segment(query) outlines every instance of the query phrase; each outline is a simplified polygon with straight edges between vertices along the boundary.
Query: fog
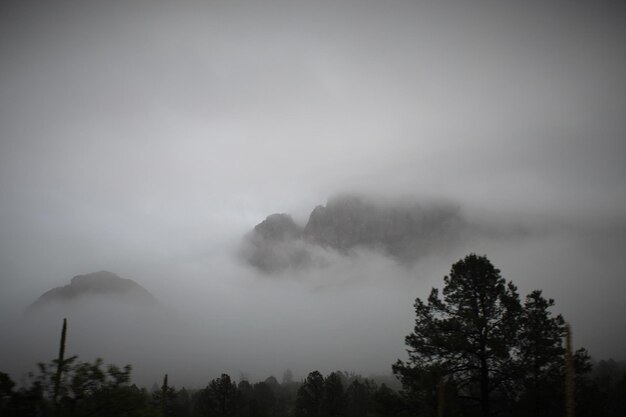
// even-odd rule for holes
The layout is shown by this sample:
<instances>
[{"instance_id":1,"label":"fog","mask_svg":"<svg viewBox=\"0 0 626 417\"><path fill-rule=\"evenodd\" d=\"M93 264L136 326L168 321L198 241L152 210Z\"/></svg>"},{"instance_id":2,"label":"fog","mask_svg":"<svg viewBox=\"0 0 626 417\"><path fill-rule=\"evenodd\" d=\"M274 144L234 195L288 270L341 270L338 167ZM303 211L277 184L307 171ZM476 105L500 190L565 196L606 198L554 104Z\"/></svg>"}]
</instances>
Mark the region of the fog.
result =
<instances>
[{"instance_id":1,"label":"fog","mask_svg":"<svg viewBox=\"0 0 626 417\"><path fill-rule=\"evenodd\" d=\"M0 330L7 353L0 358L0 369L19 377L56 354L62 317L69 319L68 351L88 361L102 355L106 362L133 363L136 381L149 385L167 371L173 384L200 386L223 371L257 380L290 368L299 379L312 370L388 374L392 363L405 356L403 339L412 329L414 299L439 286L450 265L470 252L485 254L525 294L540 287L573 326L575 344L587 347L594 358L624 359L625 333L626 163L625 9L616 2L527 2L516 4L485 1L463 4L401 1L289 2L36 2L2 2L0 16ZM237 256L244 235L271 213L290 213L299 224L305 224L312 209L341 193L356 193L390 201L449 202L482 231L406 266L380 253L359 250L349 255L327 251L324 266L268 276L250 267ZM140 283L162 303L153 311L100 299L52 309L38 319L23 316L23 310L46 290L69 283L72 276L105 269Z\"/></svg>"}]
</instances>

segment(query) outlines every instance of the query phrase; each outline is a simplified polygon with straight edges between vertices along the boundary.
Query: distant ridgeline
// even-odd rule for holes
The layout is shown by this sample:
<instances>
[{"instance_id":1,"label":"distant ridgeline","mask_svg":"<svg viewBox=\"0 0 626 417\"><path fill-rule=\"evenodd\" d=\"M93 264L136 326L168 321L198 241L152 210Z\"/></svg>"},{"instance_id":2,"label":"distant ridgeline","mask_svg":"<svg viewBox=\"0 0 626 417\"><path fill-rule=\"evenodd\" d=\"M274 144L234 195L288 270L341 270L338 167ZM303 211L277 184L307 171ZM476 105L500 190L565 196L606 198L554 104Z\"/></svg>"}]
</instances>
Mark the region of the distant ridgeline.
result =
<instances>
[{"instance_id":1,"label":"distant ridgeline","mask_svg":"<svg viewBox=\"0 0 626 417\"><path fill-rule=\"evenodd\" d=\"M54 303L65 303L70 302L81 297L91 297L101 295L113 296L117 298L127 298L137 302L152 303L157 302L151 293L131 279L125 279L120 277L113 273L106 271L101 271L82 275L75 276L68 285L51 289L42 295L33 303L28 307L27 312L32 311L49 304Z\"/></svg>"},{"instance_id":2,"label":"distant ridgeline","mask_svg":"<svg viewBox=\"0 0 626 417\"><path fill-rule=\"evenodd\" d=\"M426 207L415 203L381 203L354 196L341 196L329 200L326 206L317 206L311 213L304 228L296 224L289 214L272 214L245 236L241 255L245 261L257 269L269 273L278 272L291 267L300 268L324 264L324 252L331 250L341 255L348 255L360 248L377 251L400 262L409 263L434 250L458 242L468 226L455 206L441 204Z\"/></svg>"}]
</instances>

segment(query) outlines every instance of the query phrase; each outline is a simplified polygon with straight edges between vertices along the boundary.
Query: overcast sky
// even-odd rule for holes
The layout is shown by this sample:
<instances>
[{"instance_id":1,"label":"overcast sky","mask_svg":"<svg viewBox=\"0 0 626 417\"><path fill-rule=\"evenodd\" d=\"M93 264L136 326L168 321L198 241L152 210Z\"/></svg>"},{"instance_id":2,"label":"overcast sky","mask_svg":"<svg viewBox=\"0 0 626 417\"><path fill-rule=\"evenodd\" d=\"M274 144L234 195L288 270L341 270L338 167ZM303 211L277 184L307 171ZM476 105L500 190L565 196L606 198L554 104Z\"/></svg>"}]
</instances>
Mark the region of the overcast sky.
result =
<instances>
[{"instance_id":1,"label":"overcast sky","mask_svg":"<svg viewBox=\"0 0 626 417\"><path fill-rule=\"evenodd\" d=\"M622 358L625 350L626 190L626 11L618 2L538 1L512 2L323 1L245 2L226 0L188 2L5 1L0 7L0 290L5 327L21 309L50 287L66 284L73 275L105 269L139 282L173 308L200 318L209 300L239 313L215 321L234 344L251 344L246 334L262 334L268 328L285 330L263 345L267 352L277 352L274 340L289 347L288 335L307 322L314 354L310 361L286 349L273 365L257 365L234 356L226 368L261 374L291 367L299 376L315 368L349 368L361 372L385 372L403 351L403 337L411 328L413 298L425 296L431 285L439 286L451 264L470 251L485 253L524 293L542 287L572 323L575 333L594 356ZM314 206L343 191L424 201L442 199L456 203L468 218L502 228L521 224L527 234L471 241L466 246L430 257L409 270L383 258L341 259L328 270L274 280L258 276L231 256L244 233L273 212L288 212L303 223ZM265 324L244 325L253 310ZM352 357L337 353L349 346L363 348ZM293 313L277 327L278 312L287 309ZM311 311L323 304L328 315Z\"/></svg>"}]
</instances>

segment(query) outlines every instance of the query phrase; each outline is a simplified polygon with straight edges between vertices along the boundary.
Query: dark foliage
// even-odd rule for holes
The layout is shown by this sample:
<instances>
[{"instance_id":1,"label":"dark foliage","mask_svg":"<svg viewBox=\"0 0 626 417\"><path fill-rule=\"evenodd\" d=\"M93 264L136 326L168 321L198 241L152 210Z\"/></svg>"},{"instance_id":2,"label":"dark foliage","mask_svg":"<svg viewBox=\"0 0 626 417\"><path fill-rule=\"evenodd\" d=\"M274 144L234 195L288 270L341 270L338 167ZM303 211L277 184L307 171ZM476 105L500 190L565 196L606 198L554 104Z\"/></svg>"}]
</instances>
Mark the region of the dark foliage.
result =
<instances>
[{"instance_id":1,"label":"dark foliage","mask_svg":"<svg viewBox=\"0 0 626 417\"><path fill-rule=\"evenodd\" d=\"M449 276L445 276L442 294L434 288L425 303L418 298L415 303L416 318L414 332L406 337L409 357L407 362L399 361L392 366L404 389L398 391L355 374L338 371L324 377L319 371L312 371L303 382L294 382L292 371L285 371L282 384L273 376L253 384L245 380L235 383L227 373L210 381L204 389L188 391L171 386L165 374L161 387L155 385L151 393L131 383L131 366L102 365L104 361L80 362L77 356L65 357L65 340L67 328L64 322L58 358L38 365L39 373L32 375L28 384L18 388L9 375L0 372L0 417L301 417L427 417L478 416L543 417L565 415L566 356L570 358L574 387L574 408L578 417L618 417L626 411L626 364L611 360L599 362L592 373L592 362L586 350L580 349L568 355L562 343L566 327L563 317L550 313L555 301L543 297L541 291L533 291L521 302L514 284L506 281L486 257L472 254L453 265Z\"/></svg>"},{"instance_id":2,"label":"dark foliage","mask_svg":"<svg viewBox=\"0 0 626 417\"><path fill-rule=\"evenodd\" d=\"M230 417L236 415L237 407L237 387L235 383L231 381L230 375L222 374L220 378L213 379L206 388L199 392L197 398L197 407L198 415L205 417Z\"/></svg>"},{"instance_id":3,"label":"dark foliage","mask_svg":"<svg viewBox=\"0 0 626 417\"><path fill-rule=\"evenodd\" d=\"M416 320L413 333L406 337L409 358L407 362L399 361L392 368L402 381L405 404L413 415L424 416L552 416L565 414L565 351L563 344L565 322L561 315L552 315L553 300L544 298L540 290L532 291L522 303L512 282L507 282L485 256L471 254L452 266L450 274L444 278L443 292L433 288L426 302L418 298L415 303ZM594 415L600 404L609 402L599 392L595 382L588 376L591 369L590 358L583 348L573 354L575 408L578 416Z\"/></svg>"}]
</instances>

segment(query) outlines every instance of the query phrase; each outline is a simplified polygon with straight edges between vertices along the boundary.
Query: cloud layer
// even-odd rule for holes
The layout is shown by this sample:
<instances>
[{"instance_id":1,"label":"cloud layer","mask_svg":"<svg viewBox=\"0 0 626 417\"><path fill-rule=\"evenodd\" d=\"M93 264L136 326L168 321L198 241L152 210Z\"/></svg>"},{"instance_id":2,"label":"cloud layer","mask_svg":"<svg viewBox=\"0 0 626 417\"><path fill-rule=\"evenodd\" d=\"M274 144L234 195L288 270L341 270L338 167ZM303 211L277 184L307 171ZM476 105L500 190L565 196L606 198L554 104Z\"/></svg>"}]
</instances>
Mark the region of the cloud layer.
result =
<instances>
[{"instance_id":1,"label":"cloud layer","mask_svg":"<svg viewBox=\"0 0 626 417\"><path fill-rule=\"evenodd\" d=\"M391 202L377 201L371 197L351 195L334 196L325 206L319 205L311 213L305 226L298 226L288 214L271 214L244 237L241 257L252 266L265 273L280 273L292 268L326 267L332 262L331 257L354 255L359 249L374 251L402 263L412 264L418 259L448 246L454 246L471 232L456 206L440 204L428 207L415 203L395 201Z\"/></svg>"},{"instance_id":2,"label":"cloud layer","mask_svg":"<svg viewBox=\"0 0 626 417\"><path fill-rule=\"evenodd\" d=\"M0 21L0 332L12 332L10 352L0 363L1 368L42 359L23 346L54 346L61 313L51 316L49 339L35 341L26 334L28 326L15 331L19 313L39 295L79 274L107 269L139 282L180 314L185 336L156 335L145 340L168 340L144 362L132 347L116 350L96 335L85 336L80 355L114 355L117 362L138 360L138 372L151 381L150 370L170 366L197 383L208 373L224 370L281 374L285 366L300 375L315 368L384 372L403 352L403 337L411 330L412 300L438 285L451 264L470 251L484 253L525 292L541 287L574 326L575 339L601 357L624 355L626 340L616 329L622 329L626 234L626 110L624 6L617 2L526 2L522 5L484 1L461 4L403 1L353 1L187 2L2 2ZM282 280L268 280L236 259L241 237L271 213L290 212L296 224L305 225L314 206L342 192L419 202L454 201L469 225L479 224L482 232L432 251L412 265L402 265L365 247L347 257L315 246L327 267L288 271ZM183 364L185 354L199 364L197 372Z\"/></svg>"}]
</instances>

